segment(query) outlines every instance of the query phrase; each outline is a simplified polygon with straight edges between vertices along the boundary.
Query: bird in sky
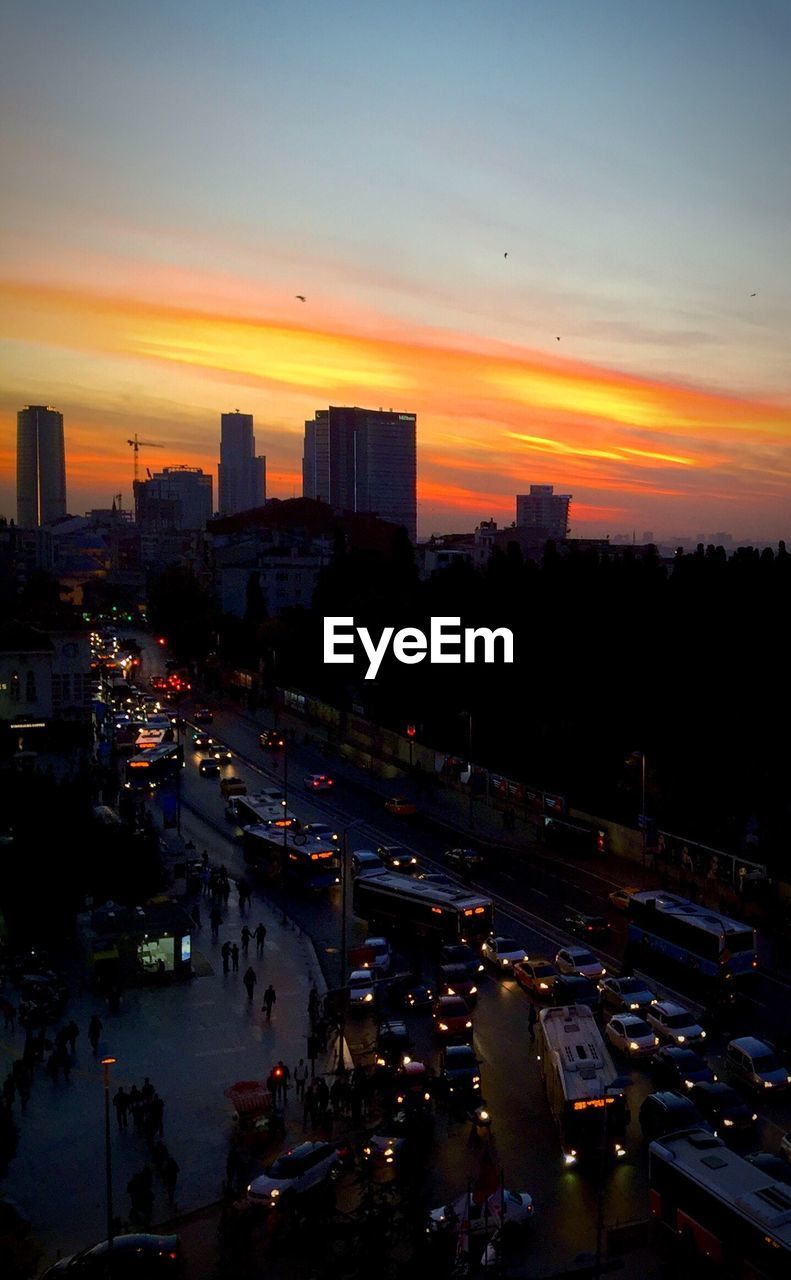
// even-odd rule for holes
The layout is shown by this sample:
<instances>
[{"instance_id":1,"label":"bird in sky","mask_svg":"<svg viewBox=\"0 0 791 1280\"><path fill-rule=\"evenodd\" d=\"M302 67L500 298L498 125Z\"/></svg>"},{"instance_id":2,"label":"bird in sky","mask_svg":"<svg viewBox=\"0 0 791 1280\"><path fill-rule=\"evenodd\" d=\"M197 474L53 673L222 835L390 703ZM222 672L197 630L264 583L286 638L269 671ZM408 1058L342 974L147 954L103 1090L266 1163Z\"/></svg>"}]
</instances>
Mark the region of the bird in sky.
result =
<instances>
[{"instance_id":1,"label":"bird in sky","mask_svg":"<svg viewBox=\"0 0 791 1280\"><path fill-rule=\"evenodd\" d=\"M296 298L304 303L306 301L306 297L303 295L299 294L294 296L296 297Z\"/></svg>"},{"instance_id":2,"label":"bird in sky","mask_svg":"<svg viewBox=\"0 0 791 1280\"><path fill-rule=\"evenodd\" d=\"M750 297L754 297L757 296L756 293L752 293L751 292Z\"/></svg>"},{"instance_id":3,"label":"bird in sky","mask_svg":"<svg viewBox=\"0 0 791 1280\"><path fill-rule=\"evenodd\" d=\"M559 342L561 340L559 336L558 337L557 335L556 340Z\"/></svg>"},{"instance_id":4,"label":"bird in sky","mask_svg":"<svg viewBox=\"0 0 791 1280\"><path fill-rule=\"evenodd\" d=\"M507 250L504 254L504 258L507 259L508 255L508 254Z\"/></svg>"}]
</instances>

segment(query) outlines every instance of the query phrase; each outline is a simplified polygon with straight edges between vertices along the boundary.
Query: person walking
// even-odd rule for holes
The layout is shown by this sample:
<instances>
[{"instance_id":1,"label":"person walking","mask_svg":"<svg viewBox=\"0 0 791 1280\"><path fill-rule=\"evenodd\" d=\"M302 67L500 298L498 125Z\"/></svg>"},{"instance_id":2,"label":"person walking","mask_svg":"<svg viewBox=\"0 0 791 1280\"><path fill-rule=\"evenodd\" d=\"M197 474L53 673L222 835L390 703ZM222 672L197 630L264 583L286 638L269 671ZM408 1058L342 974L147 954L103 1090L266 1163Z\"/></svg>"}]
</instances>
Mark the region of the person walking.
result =
<instances>
[{"instance_id":1,"label":"person walking","mask_svg":"<svg viewBox=\"0 0 791 1280\"><path fill-rule=\"evenodd\" d=\"M214 941L218 940L219 927L222 922L222 913L218 905L215 904L212 908L210 913L211 935Z\"/></svg>"},{"instance_id":2,"label":"person walking","mask_svg":"<svg viewBox=\"0 0 791 1280\"><path fill-rule=\"evenodd\" d=\"M227 939L223 944L221 950L223 973L226 974L229 972L229 965L231 953L231 943Z\"/></svg>"},{"instance_id":3,"label":"person walking","mask_svg":"<svg viewBox=\"0 0 791 1280\"><path fill-rule=\"evenodd\" d=\"M116 1112L118 1127L120 1131L126 1131L128 1126L129 1096L121 1085L117 1091L113 1098L113 1105Z\"/></svg>"},{"instance_id":4,"label":"person walking","mask_svg":"<svg viewBox=\"0 0 791 1280\"><path fill-rule=\"evenodd\" d=\"M271 1018L272 1010L277 998L275 990L271 981L265 990L263 999L262 1008L266 1015L267 1024L271 1022Z\"/></svg>"},{"instance_id":5,"label":"person walking","mask_svg":"<svg viewBox=\"0 0 791 1280\"><path fill-rule=\"evenodd\" d=\"M257 957L260 958L263 956L264 947L266 936L266 928L262 922L259 922L254 932L255 940L256 938Z\"/></svg>"},{"instance_id":6,"label":"person walking","mask_svg":"<svg viewBox=\"0 0 791 1280\"><path fill-rule=\"evenodd\" d=\"M237 973L239 970L239 946L234 942L231 947L231 959L233 972Z\"/></svg>"},{"instance_id":7,"label":"person walking","mask_svg":"<svg viewBox=\"0 0 791 1280\"><path fill-rule=\"evenodd\" d=\"M257 981L257 976L252 966L248 966L242 980L247 992L248 1003L252 1003L254 996L254 992Z\"/></svg>"},{"instance_id":8,"label":"person walking","mask_svg":"<svg viewBox=\"0 0 791 1280\"><path fill-rule=\"evenodd\" d=\"M532 1002L529 1007L528 1020L528 1025L529 1037L531 1041L535 1041L535 1028L538 1018L536 1007Z\"/></svg>"},{"instance_id":9,"label":"person walking","mask_svg":"<svg viewBox=\"0 0 791 1280\"><path fill-rule=\"evenodd\" d=\"M74 1057L76 1053L76 1042L80 1032L77 1024L73 1019L67 1024L66 1031L66 1039L69 1045L71 1056Z\"/></svg>"},{"instance_id":10,"label":"person walking","mask_svg":"<svg viewBox=\"0 0 791 1280\"><path fill-rule=\"evenodd\" d=\"M169 1204L173 1206L175 1199L175 1193L178 1176L180 1171L179 1166L172 1154L168 1154L163 1163L162 1170L162 1177L165 1187Z\"/></svg>"},{"instance_id":11,"label":"person walking","mask_svg":"<svg viewBox=\"0 0 791 1280\"><path fill-rule=\"evenodd\" d=\"M247 924L245 924L241 931L242 954L247 958L248 954L249 945L253 935Z\"/></svg>"},{"instance_id":12,"label":"person walking","mask_svg":"<svg viewBox=\"0 0 791 1280\"><path fill-rule=\"evenodd\" d=\"M136 1084L133 1084L129 1092L128 1108L132 1116L134 1130L139 1133L142 1129L143 1111L146 1104L142 1095Z\"/></svg>"},{"instance_id":13,"label":"person walking","mask_svg":"<svg viewBox=\"0 0 791 1280\"><path fill-rule=\"evenodd\" d=\"M295 1085L295 1092L297 1100L304 1100L305 1087L308 1075L308 1069L303 1058L300 1058L299 1062L295 1067L293 1073L293 1077Z\"/></svg>"},{"instance_id":14,"label":"person walking","mask_svg":"<svg viewBox=\"0 0 791 1280\"><path fill-rule=\"evenodd\" d=\"M91 1045L93 1055L96 1056L98 1052L98 1047L101 1034L103 1027L103 1023L96 1013L91 1018L88 1030L88 1038Z\"/></svg>"}]
</instances>

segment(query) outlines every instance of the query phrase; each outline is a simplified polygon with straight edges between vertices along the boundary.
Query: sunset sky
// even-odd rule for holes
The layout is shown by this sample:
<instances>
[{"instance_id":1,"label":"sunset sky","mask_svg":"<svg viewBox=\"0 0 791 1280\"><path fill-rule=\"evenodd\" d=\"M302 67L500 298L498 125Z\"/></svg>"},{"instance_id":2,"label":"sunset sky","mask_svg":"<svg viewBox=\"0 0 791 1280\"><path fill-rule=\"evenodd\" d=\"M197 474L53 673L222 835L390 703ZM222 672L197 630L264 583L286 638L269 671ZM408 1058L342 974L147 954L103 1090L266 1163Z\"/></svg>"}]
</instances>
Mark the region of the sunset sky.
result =
<instances>
[{"instance_id":1,"label":"sunset sky","mask_svg":"<svg viewBox=\"0 0 791 1280\"><path fill-rule=\"evenodd\" d=\"M582 536L653 530L657 536L727 530L738 538L791 536L791 170L790 7L785 0L176 0L6 0L0 60L0 513L15 516L15 411L26 403L52 403L65 416L69 510L79 513L132 490L131 433L165 448L140 452L143 466L189 463L216 472L220 412L235 408L254 413L258 448L267 455L269 496L300 494L303 420L330 403L392 408L418 413L419 531L462 530L491 517L510 524L516 494L539 482L573 494L572 532Z\"/></svg>"}]
</instances>

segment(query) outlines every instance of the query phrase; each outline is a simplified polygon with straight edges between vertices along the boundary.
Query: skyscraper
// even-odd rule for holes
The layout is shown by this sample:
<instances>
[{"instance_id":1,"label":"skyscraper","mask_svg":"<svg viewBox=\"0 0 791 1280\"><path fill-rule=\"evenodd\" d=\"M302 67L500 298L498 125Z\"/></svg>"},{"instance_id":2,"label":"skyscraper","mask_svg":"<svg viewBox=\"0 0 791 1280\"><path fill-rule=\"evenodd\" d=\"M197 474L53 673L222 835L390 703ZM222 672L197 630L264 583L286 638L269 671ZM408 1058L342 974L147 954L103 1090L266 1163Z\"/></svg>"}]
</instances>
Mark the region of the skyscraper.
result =
<instances>
[{"instance_id":1,"label":"skyscraper","mask_svg":"<svg viewBox=\"0 0 791 1280\"><path fill-rule=\"evenodd\" d=\"M529 494L516 495L516 527L538 530L543 537L557 539L566 539L568 532L569 507L572 495L554 494L554 487L550 485L531 485Z\"/></svg>"},{"instance_id":2,"label":"skyscraper","mask_svg":"<svg viewBox=\"0 0 791 1280\"><path fill-rule=\"evenodd\" d=\"M66 515L66 489L63 415L51 407L31 405L18 412L17 451L17 524L24 529L47 524Z\"/></svg>"},{"instance_id":3,"label":"skyscraper","mask_svg":"<svg viewBox=\"0 0 791 1280\"><path fill-rule=\"evenodd\" d=\"M313 420L306 422L303 464L303 496L328 502L338 512L368 512L405 527L412 541L416 539L416 414L331 406L326 410L318 410Z\"/></svg>"},{"instance_id":4,"label":"skyscraper","mask_svg":"<svg viewBox=\"0 0 791 1280\"><path fill-rule=\"evenodd\" d=\"M202 468L181 465L164 468L145 481L136 481L134 487L136 522L141 529L150 532L178 531L203 529L213 515L212 492L212 475L204 474Z\"/></svg>"},{"instance_id":5,"label":"skyscraper","mask_svg":"<svg viewBox=\"0 0 791 1280\"><path fill-rule=\"evenodd\" d=\"M266 499L266 456L255 456L255 440L253 428L253 415L236 412L221 414L220 460L218 469L219 515L228 515L262 506Z\"/></svg>"}]
</instances>

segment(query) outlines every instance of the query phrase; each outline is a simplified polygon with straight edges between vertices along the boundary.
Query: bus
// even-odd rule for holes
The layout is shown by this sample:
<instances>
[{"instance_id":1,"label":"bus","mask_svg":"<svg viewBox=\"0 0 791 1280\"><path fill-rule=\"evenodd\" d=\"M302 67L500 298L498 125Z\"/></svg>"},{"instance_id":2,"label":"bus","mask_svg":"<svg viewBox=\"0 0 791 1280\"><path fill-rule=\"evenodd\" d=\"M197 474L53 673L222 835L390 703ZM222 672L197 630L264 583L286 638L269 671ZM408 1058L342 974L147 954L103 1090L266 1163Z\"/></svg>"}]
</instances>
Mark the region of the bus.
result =
<instances>
[{"instance_id":1,"label":"bus","mask_svg":"<svg viewBox=\"0 0 791 1280\"><path fill-rule=\"evenodd\" d=\"M713 910L662 890L641 890L630 896L627 952L637 965L650 971L663 963L672 968L683 969L686 978L696 974L703 985L716 986L753 974L758 967L757 938L752 927L733 920Z\"/></svg>"},{"instance_id":2,"label":"bus","mask_svg":"<svg viewBox=\"0 0 791 1280\"><path fill-rule=\"evenodd\" d=\"M676 1132L653 1142L649 1149L649 1204L651 1216L681 1245L686 1254L708 1262L720 1274L736 1280L786 1280L791 1273L791 1187L774 1181L708 1131L695 1129Z\"/></svg>"},{"instance_id":3,"label":"bus","mask_svg":"<svg viewBox=\"0 0 791 1280\"><path fill-rule=\"evenodd\" d=\"M133 789L153 788L164 781L178 776L179 770L184 767L183 747L176 744L164 744L129 758L126 765L126 786Z\"/></svg>"},{"instance_id":4,"label":"bus","mask_svg":"<svg viewBox=\"0 0 791 1280\"><path fill-rule=\"evenodd\" d=\"M475 894L461 886L437 886L428 882L415 880L398 873L383 872L376 875L356 877L353 883L353 907L355 915L367 921L372 933L408 932L411 936L431 939L439 945L461 942L474 942L488 936L493 930L493 905L490 899Z\"/></svg>"},{"instance_id":5,"label":"bus","mask_svg":"<svg viewBox=\"0 0 791 1280\"><path fill-rule=\"evenodd\" d=\"M260 824L273 825L279 828L296 829L298 822L293 813L285 807L283 794L275 791L265 791L250 795L246 794L233 796L229 803L229 809L233 816L233 821L243 829L248 826L255 826Z\"/></svg>"},{"instance_id":6,"label":"bus","mask_svg":"<svg viewBox=\"0 0 791 1280\"><path fill-rule=\"evenodd\" d=\"M539 1013L539 1063L550 1109L559 1131L564 1164L569 1167L593 1159L600 1162L608 1155L619 1159L625 1155L624 1141L629 1115L622 1084L590 1008L581 1004L541 1009Z\"/></svg>"},{"instance_id":7,"label":"bus","mask_svg":"<svg viewBox=\"0 0 791 1280\"><path fill-rule=\"evenodd\" d=\"M341 867L338 848L333 842L298 834L270 823L263 823L243 827L243 848L245 861L269 879L279 879L285 865L286 875L306 891L317 892L330 888L341 883Z\"/></svg>"}]
</instances>

